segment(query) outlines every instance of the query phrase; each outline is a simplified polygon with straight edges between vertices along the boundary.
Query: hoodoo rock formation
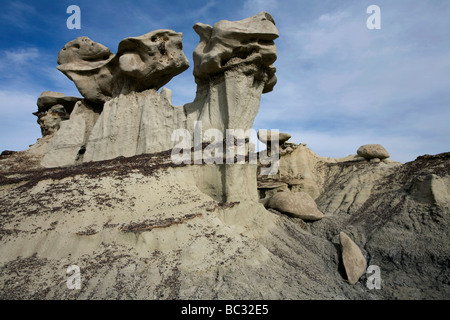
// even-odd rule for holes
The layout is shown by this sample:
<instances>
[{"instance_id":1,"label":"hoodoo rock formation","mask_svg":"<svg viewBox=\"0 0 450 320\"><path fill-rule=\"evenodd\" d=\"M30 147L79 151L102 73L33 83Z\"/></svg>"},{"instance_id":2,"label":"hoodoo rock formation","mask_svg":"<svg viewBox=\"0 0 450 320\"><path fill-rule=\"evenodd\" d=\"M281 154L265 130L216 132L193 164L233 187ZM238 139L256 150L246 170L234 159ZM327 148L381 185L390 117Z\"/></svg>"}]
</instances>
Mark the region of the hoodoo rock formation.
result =
<instances>
[{"instance_id":1,"label":"hoodoo rock formation","mask_svg":"<svg viewBox=\"0 0 450 320\"><path fill-rule=\"evenodd\" d=\"M185 106L188 116L188 127L196 120L202 121L204 130L211 128L220 130L225 134L225 129L251 129L255 117L258 112L261 94L271 91L276 83L275 68L273 64L276 59L276 48L274 41L278 36L278 31L270 14L264 12L250 18L239 21L220 21L213 26L198 23L193 27L200 37L200 42L194 52L194 74L197 85L197 94L194 102Z\"/></svg>"},{"instance_id":2,"label":"hoodoo rock formation","mask_svg":"<svg viewBox=\"0 0 450 320\"><path fill-rule=\"evenodd\" d=\"M193 136L197 121L202 123L202 130L217 129L226 137L227 129L247 130L252 128L254 118L258 112L261 94L271 91L276 82L274 62L276 58L276 48L273 40L279 36L273 18L267 13L261 13L250 18L239 21L221 21L212 27L204 24L196 24L193 29L200 35L200 42L194 52L194 75L198 86L195 101L178 108L172 105L169 90L156 91L174 77L188 68L188 62L182 50L182 34L169 30L157 30L138 37L127 38L120 42L117 54L112 54L109 49L85 37L78 38L68 43L58 54L58 68L74 82L89 105L100 105L100 114L90 132L85 132L77 127L78 132L70 132L75 126L67 126L57 134L78 142L64 141L57 137L63 145L53 143L49 153L55 154L67 145L79 145L78 141L85 141L83 162L111 159L120 156L127 156L169 150L175 146L176 141L172 141L172 133L177 129L186 129ZM43 163L46 167L52 167L76 164L77 154L74 149L69 157L45 157Z\"/></svg>"},{"instance_id":3,"label":"hoodoo rock formation","mask_svg":"<svg viewBox=\"0 0 450 320\"><path fill-rule=\"evenodd\" d=\"M259 109L261 95L272 90L276 82L275 71L277 29L271 14L263 12L241 21L220 21L212 26L198 23L193 28L201 38L193 56L197 93L194 101L178 107L171 104L171 91L163 86L188 68L188 61L182 50L182 34L165 28L122 40L116 53L86 37L80 37L66 44L57 57L58 69L74 81L83 98L67 97L60 93L44 92L39 98L37 116L43 137L27 150L19 152L5 151L0 154L0 299L446 299L450 297L449 245L450 233L450 153L423 156L404 164L390 160L387 152L381 145L364 145L355 154L342 158L320 157L302 143L292 142L290 134L259 131L257 137L271 149L255 153L246 133L252 126ZM67 269L75 265L81 269L81 289L69 290ZM376 271L381 288L368 285L368 267ZM173 155L179 151L184 161L174 161Z\"/></svg>"}]
</instances>

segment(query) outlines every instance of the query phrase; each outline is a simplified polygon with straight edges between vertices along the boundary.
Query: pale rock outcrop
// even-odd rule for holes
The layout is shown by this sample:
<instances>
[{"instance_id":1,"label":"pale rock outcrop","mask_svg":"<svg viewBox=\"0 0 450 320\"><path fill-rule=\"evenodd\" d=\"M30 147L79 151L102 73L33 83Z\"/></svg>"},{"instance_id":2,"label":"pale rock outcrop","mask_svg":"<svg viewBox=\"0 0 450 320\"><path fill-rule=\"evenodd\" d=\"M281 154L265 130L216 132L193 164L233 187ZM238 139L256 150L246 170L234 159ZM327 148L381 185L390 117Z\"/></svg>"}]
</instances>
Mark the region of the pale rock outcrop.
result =
<instances>
[{"instance_id":1,"label":"pale rock outcrop","mask_svg":"<svg viewBox=\"0 0 450 320\"><path fill-rule=\"evenodd\" d=\"M283 180L288 184L289 188L292 192L297 192L301 191L302 181L299 179L294 178L291 178Z\"/></svg>"},{"instance_id":2,"label":"pale rock outcrop","mask_svg":"<svg viewBox=\"0 0 450 320\"><path fill-rule=\"evenodd\" d=\"M54 133L60 128L60 122L69 119L70 114L73 110L76 103L83 99L76 97L66 96L62 93L49 91L43 91L37 100L38 111L33 113L34 115L38 117L37 123L40 124L42 136L52 135Z\"/></svg>"},{"instance_id":3,"label":"pale rock outcrop","mask_svg":"<svg viewBox=\"0 0 450 320\"><path fill-rule=\"evenodd\" d=\"M44 167L55 167L72 165L82 162L86 148L87 141L91 131L99 116L101 109L85 100L77 102L77 103L68 120L64 121L60 123L60 129L54 134L47 151L41 162Z\"/></svg>"},{"instance_id":4,"label":"pale rock outcrop","mask_svg":"<svg viewBox=\"0 0 450 320\"><path fill-rule=\"evenodd\" d=\"M172 106L170 99L170 90L166 89L160 94L154 90L150 90L143 92L135 92L116 97L105 103L103 109L88 138L84 161L96 161L110 159L120 156L131 156L144 153L153 153L168 150L174 147L176 142L170 139L174 130L185 127L186 118L182 108Z\"/></svg>"},{"instance_id":5,"label":"pale rock outcrop","mask_svg":"<svg viewBox=\"0 0 450 320\"><path fill-rule=\"evenodd\" d=\"M304 192L295 192L285 191L283 192L279 192L272 196L266 205L267 207L292 215L301 219L305 221L314 221L322 219L325 215L321 212L320 212L314 200L311 196Z\"/></svg>"},{"instance_id":6,"label":"pale rock outcrop","mask_svg":"<svg viewBox=\"0 0 450 320\"><path fill-rule=\"evenodd\" d=\"M156 90L189 67L188 61L182 50L182 34L169 30L157 30L138 37L126 38L120 42L118 52L116 56L118 66L114 70L114 85L112 98L104 104L103 111L88 140L84 161L93 161L109 159L119 156L131 156L144 153L152 153L170 149L174 147L174 143L171 139L172 131L186 127L186 117L183 109L172 106L171 101L171 90L163 89L160 94Z\"/></svg>"},{"instance_id":7,"label":"pale rock outcrop","mask_svg":"<svg viewBox=\"0 0 450 320\"><path fill-rule=\"evenodd\" d=\"M450 207L450 176L440 177L435 174L429 174L429 175L418 177L414 180L410 190L411 194L416 200L424 203L437 204L443 206Z\"/></svg>"},{"instance_id":8,"label":"pale rock outcrop","mask_svg":"<svg viewBox=\"0 0 450 320\"><path fill-rule=\"evenodd\" d=\"M222 138L227 138L230 134L236 137L252 128L254 119L259 109L261 94L272 90L276 80L273 63L276 59L276 48L273 40L279 36L271 14L263 12L252 17L239 21L220 21L213 27L198 23L193 28L200 36L200 42L194 53L194 75L198 86L195 101L180 107L174 107L171 103L171 92L164 88L160 94L156 91L173 77L187 69L189 64L182 50L182 34L166 29L157 30L138 37L130 37L121 41L115 56L108 48L85 37L78 38L66 44L58 56L58 68L72 80L88 102L100 105L103 110L89 133L80 126L74 126L80 119L71 121L52 145L56 149L49 151L58 153L61 146L70 145L73 150L84 146L85 154L77 160L90 161L105 160L120 156L130 156L172 149L176 142L171 139L175 129L183 129L190 133L193 142L196 123L201 123L202 130L215 129L222 133ZM250 148L247 138L245 142L246 153ZM47 160L43 162L48 166L55 162ZM63 135L69 140L62 144ZM230 129L238 130L230 133ZM235 169L227 167L228 171Z\"/></svg>"},{"instance_id":9,"label":"pale rock outcrop","mask_svg":"<svg viewBox=\"0 0 450 320\"><path fill-rule=\"evenodd\" d=\"M44 112L39 112L35 114L38 118L37 122L40 125L42 136L50 135L56 132L60 127L60 122L69 119L69 114L66 110L64 106L59 104L52 106L48 111Z\"/></svg>"},{"instance_id":10,"label":"pale rock outcrop","mask_svg":"<svg viewBox=\"0 0 450 320\"><path fill-rule=\"evenodd\" d=\"M279 132L277 135L277 133L266 130L258 130L257 135L258 139L269 147L270 147L270 142L274 139L278 139L278 145L282 145L286 143L285 142L291 138L291 134L283 133Z\"/></svg>"},{"instance_id":11,"label":"pale rock outcrop","mask_svg":"<svg viewBox=\"0 0 450 320\"><path fill-rule=\"evenodd\" d=\"M57 69L64 73L67 77L73 81L83 97L90 101L98 104L102 104L110 98L112 94L113 76L112 66L110 63L114 56L108 48L99 43L93 41L87 37L79 37L67 43L60 51L58 55L57 61L59 65Z\"/></svg>"},{"instance_id":12,"label":"pale rock outcrop","mask_svg":"<svg viewBox=\"0 0 450 320\"><path fill-rule=\"evenodd\" d=\"M367 262L360 249L350 238L350 237L343 232L341 232L339 236L341 247L342 254L342 258L345 269L348 279L349 283L353 285L357 283L361 276L366 272Z\"/></svg>"},{"instance_id":13,"label":"pale rock outcrop","mask_svg":"<svg viewBox=\"0 0 450 320\"><path fill-rule=\"evenodd\" d=\"M188 68L188 61L182 50L182 34L169 30L157 30L138 37L127 38L120 42L117 55L112 54L108 48L85 37L78 38L68 43L58 54L58 69L73 80L80 92L86 99L90 109L83 108L83 116L77 115L69 124L65 125L64 131L52 143L49 154L43 162L45 166L70 165L81 160L86 161L110 159L119 156L129 156L149 152L156 152L172 148L171 134L174 129L186 127L184 111L171 105L171 93L167 90L163 90L161 99L156 91L173 77ZM102 106L106 110L102 113L99 107L93 106L92 103ZM86 155L78 156L78 150L86 151ZM66 156L61 156L60 152L69 149ZM146 89L145 93L137 94Z\"/></svg>"},{"instance_id":14,"label":"pale rock outcrop","mask_svg":"<svg viewBox=\"0 0 450 320\"><path fill-rule=\"evenodd\" d=\"M298 146L293 152L284 156L280 157L279 166L279 173L281 177L297 178L299 183L296 186L296 190L300 190L306 192L315 199L318 197L321 192L321 188L324 179L322 174L317 170L324 159L316 154L308 148L304 146Z\"/></svg>"},{"instance_id":15,"label":"pale rock outcrop","mask_svg":"<svg viewBox=\"0 0 450 320\"><path fill-rule=\"evenodd\" d=\"M362 146L357 150L357 154L362 157L368 160L372 159L377 158L381 160L389 158L390 156L389 154L383 146L379 144L368 144Z\"/></svg>"}]
</instances>

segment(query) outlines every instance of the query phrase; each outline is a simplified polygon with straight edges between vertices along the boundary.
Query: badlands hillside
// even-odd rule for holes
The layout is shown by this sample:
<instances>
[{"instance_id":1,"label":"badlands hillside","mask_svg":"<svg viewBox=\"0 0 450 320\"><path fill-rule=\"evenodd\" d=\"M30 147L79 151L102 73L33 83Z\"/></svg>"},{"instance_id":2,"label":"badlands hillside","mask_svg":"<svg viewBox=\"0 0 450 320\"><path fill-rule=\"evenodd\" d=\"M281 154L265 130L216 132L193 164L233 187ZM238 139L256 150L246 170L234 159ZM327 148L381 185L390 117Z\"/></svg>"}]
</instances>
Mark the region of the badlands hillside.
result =
<instances>
[{"instance_id":1,"label":"badlands hillside","mask_svg":"<svg viewBox=\"0 0 450 320\"><path fill-rule=\"evenodd\" d=\"M164 29L121 41L116 56L107 48L83 36L67 43L58 55L59 69L74 81L83 98L67 97L60 93L44 92L38 100L36 114L43 136L25 152L4 151L0 158L0 299L450 299L450 153L423 156L404 164L390 160L388 152L380 145L355 146L355 154L344 158L319 157L303 143L291 141L288 133L276 135L258 131L258 137L269 149L255 154L250 140L229 136L230 129L250 129L258 111L261 94L271 91L276 84L275 69L277 28L270 14L264 12L242 21L220 21L213 26L198 23L194 27L201 40L194 53L194 73L197 84L197 96L193 102L180 107L171 105L170 90L162 88L170 79L186 69L189 64L182 51L181 34ZM236 155L231 161L219 150L225 145L226 150L244 148L244 156ZM183 156L182 161L174 161L174 151L181 151ZM198 132L203 133L203 140L195 140ZM77 288L74 275L80 275Z\"/></svg>"}]
</instances>

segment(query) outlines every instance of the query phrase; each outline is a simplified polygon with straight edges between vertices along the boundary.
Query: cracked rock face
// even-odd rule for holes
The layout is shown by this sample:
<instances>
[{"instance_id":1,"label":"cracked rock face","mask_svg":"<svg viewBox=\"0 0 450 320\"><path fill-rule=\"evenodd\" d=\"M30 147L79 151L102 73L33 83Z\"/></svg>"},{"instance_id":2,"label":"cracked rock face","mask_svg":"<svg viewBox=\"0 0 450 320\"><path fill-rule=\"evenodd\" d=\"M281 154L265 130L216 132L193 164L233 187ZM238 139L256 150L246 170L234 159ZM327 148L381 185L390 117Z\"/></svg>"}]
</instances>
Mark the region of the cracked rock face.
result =
<instances>
[{"instance_id":1,"label":"cracked rock face","mask_svg":"<svg viewBox=\"0 0 450 320\"><path fill-rule=\"evenodd\" d=\"M194 25L194 30L200 35L200 42L196 48L193 55L194 61L194 75L197 79L206 78L214 74L220 73L240 65L249 65L254 64L264 69L266 76L263 93L272 91L276 81L274 63L277 57L274 41L279 35L272 16L266 12L262 12L252 17L238 21L232 21L222 20L218 22L212 27L206 24L198 23Z\"/></svg>"},{"instance_id":2,"label":"cracked rock face","mask_svg":"<svg viewBox=\"0 0 450 320\"><path fill-rule=\"evenodd\" d=\"M117 55L118 59L118 71L122 79L126 77L125 83L119 81L119 86L125 87L126 90L139 92L148 89L153 89L157 90L166 84L175 76L183 72L189 67L189 63L182 50L182 33L177 33L171 30L162 29L153 31L141 36L126 38L120 42Z\"/></svg>"}]
</instances>

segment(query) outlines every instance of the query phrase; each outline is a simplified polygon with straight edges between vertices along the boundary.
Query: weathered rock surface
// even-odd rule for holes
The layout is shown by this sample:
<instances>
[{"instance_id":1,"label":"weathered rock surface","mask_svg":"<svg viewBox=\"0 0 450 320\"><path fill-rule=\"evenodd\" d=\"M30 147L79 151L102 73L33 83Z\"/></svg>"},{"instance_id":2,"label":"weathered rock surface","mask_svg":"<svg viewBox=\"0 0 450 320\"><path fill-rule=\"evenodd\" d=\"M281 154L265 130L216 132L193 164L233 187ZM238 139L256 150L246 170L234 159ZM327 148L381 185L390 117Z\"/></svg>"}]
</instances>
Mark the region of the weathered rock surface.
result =
<instances>
[{"instance_id":1,"label":"weathered rock surface","mask_svg":"<svg viewBox=\"0 0 450 320\"><path fill-rule=\"evenodd\" d=\"M381 160L391 157L390 156L389 154L382 145L378 144L367 144L369 145L364 145L360 147L357 151L357 154L362 157L369 160L372 159L377 158Z\"/></svg>"},{"instance_id":2,"label":"weathered rock surface","mask_svg":"<svg viewBox=\"0 0 450 320\"><path fill-rule=\"evenodd\" d=\"M342 254L342 258L345 269L348 279L349 283L353 285L356 284L361 277L366 272L367 262L360 249L353 241L350 237L343 232L341 232L339 236L341 247Z\"/></svg>"},{"instance_id":3,"label":"weathered rock surface","mask_svg":"<svg viewBox=\"0 0 450 320\"><path fill-rule=\"evenodd\" d=\"M172 134L175 129L186 128L186 117L183 108L173 106L167 98L170 94L160 95L156 90L148 90L144 92L135 92L116 97L105 103L103 110L88 137L84 161L95 161L111 159L120 156L127 157L144 153L152 153L172 149L178 141L172 141Z\"/></svg>"},{"instance_id":4,"label":"weathered rock surface","mask_svg":"<svg viewBox=\"0 0 450 320\"><path fill-rule=\"evenodd\" d=\"M240 21L232 21L222 20L218 22L212 27L209 25L198 23L194 26L194 30L200 35L200 42L194 52L194 75L197 79L208 78L212 75L222 73L237 66L245 64L255 64L266 70L260 76L266 77L263 92L268 92L272 90L276 82L275 69L272 64L276 61L276 48L274 41L279 35L272 16L266 12L262 12L254 16Z\"/></svg>"},{"instance_id":5,"label":"weathered rock surface","mask_svg":"<svg viewBox=\"0 0 450 320\"><path fill-rule=\"evenodd\" d=\"M112 94L113 82L113 73L111 61L115 55L106 47L99 43L93 41L87 37L79 37L67 43L61 50L58 55L57 61L59 65L57 69L64 73L70 79L74 82L81 95L90 101L98 104L102 104L110 98Z\"/></svg>"},{"instance_id":6,"label":"weathered rock surface","mask_svg":"<svg viewBox=\"0 0 450 320\"><path fill-rule=\"evenodd\" d=\"M175 76L186 70L189 66L188 61L182 50L182 34L169 30L162 29L150 32L142 36L126 38L119 43L117 55L118 63L118 70L114 70L117 74L115 77L115 96L119 93L138 92L149 89L153 89L157 90L166 84Z\"/></svg>"},{"instance_id":7,"label":"weathered rock surface","mask_svg":"<svg viewBox=\"0 0 450 320\"><path fill-rule=\"evenodd\" d=\"M276 83L275 69L272 65L276 58L276 48L273 40L279 36L271 15L263 12L255 16L239 21L220 21L212 27L204 24L196 24L193 29L200 35L200 42L194 52L194 74L197 85L197 92L195 100L191 103L184 106L188 116L187 123L188 128L193 128L196 121L202 121L202 130L218 129L225 138L227 129L241 130L245 131L251 129L258 110L262 93L269 92Z\"/></svg>"},{"instance_id":8,"label":"weathered rock surface","mask_svg":"<svg viewBox=\"0 0 450 320\"><path fill-rule=\"evenodd\" d=\"M58 69L71 79L85 98L94 103L101 104L113 97L131 92L139 92L149 89L158 90L175 76L184 71L190 66L182 50L182 34L169 30L163 29L150 32L141 36L126 38L119 43L117 55L113 54L107 47L93 41L87 37L80 37L67 43L58 55Z\"/></svg>"},{"instance_id":9,"label":"weathered rock surface","mask_svg":"<svg viewBox=\"0 0 450 320\"><path fill-rule=\"evenodd\" d=\"M52 107L56 105L60 105L64 106L65 110L69 115L71 113L77 101L83 100L81 98L69 96L65 96L63 93L47 91L44 91L39 97L37 101L38 110L37 113L46 112Z\"/></svg>"},{"instance_id":10,"label":"weathered rock surface","mask_svg":"<svg viewBox=\"0 0 450 320\"><path fill-rule=\"evenodd\" d=\"M41 130L42 136L50 135L56 132L60 127L60 122L69 119L69 114L64 106L59 104L57 104L53 106L48 110L49 111L36 113L38 119L37 121L40 126Z\"/></svg>"},{"instance_id":11,"label":"weathered rock surface","mask_svg":"<svg viewBox=\"0 0 450 320\"><path fill-rule=\"evenodd\" d=\"M278 145L282 145L288 140L291 138L291 135L286 133L279 132L278 134L267 130L260 130L257 132L257 136L259 140L268 146L269 146L273 139L278 139Z\"/></svg>"},{"instance_id":12,"label":"weathered rock surface","mask_svg":"<svg viewBox=\"0 0 450 320\"><path fill-rule=\"evenodd\" d=\"M61 122L59 130L55 133L41 162L44 167L55 167L73 165L82 162L86 148L88 138L100 114L100 108L84 100L77 103L68 120Z\"/></svg>"},{"instance_id":13,"label":"weathered rock surface","mask_svg":"<svg viewBox=\"0 0 450 320\"><path fill-rule=\"evenodd\" d=\"M314 221L322 219L324 217L323 213L319 211L315 202L307 193L303 192L294 192L287 191L283 192L279 192L272 196L268 202L267 207L286 213L290 214L301 219L305 221Z\"/></svg>"},{"instance_id":14,"label":"weathered rock surface","mask_svg":"<svg viewBox=\"0 0 450 320\"><path fill-rule=\"evenodd\" d=\"M261 202L265 204L270 200L270 198L279 192L288 191L289 191L288 184L280 181L278 182L262 182L258 181L258 188L259 198L265 200Z\"/></svg>"}]
</instances>

